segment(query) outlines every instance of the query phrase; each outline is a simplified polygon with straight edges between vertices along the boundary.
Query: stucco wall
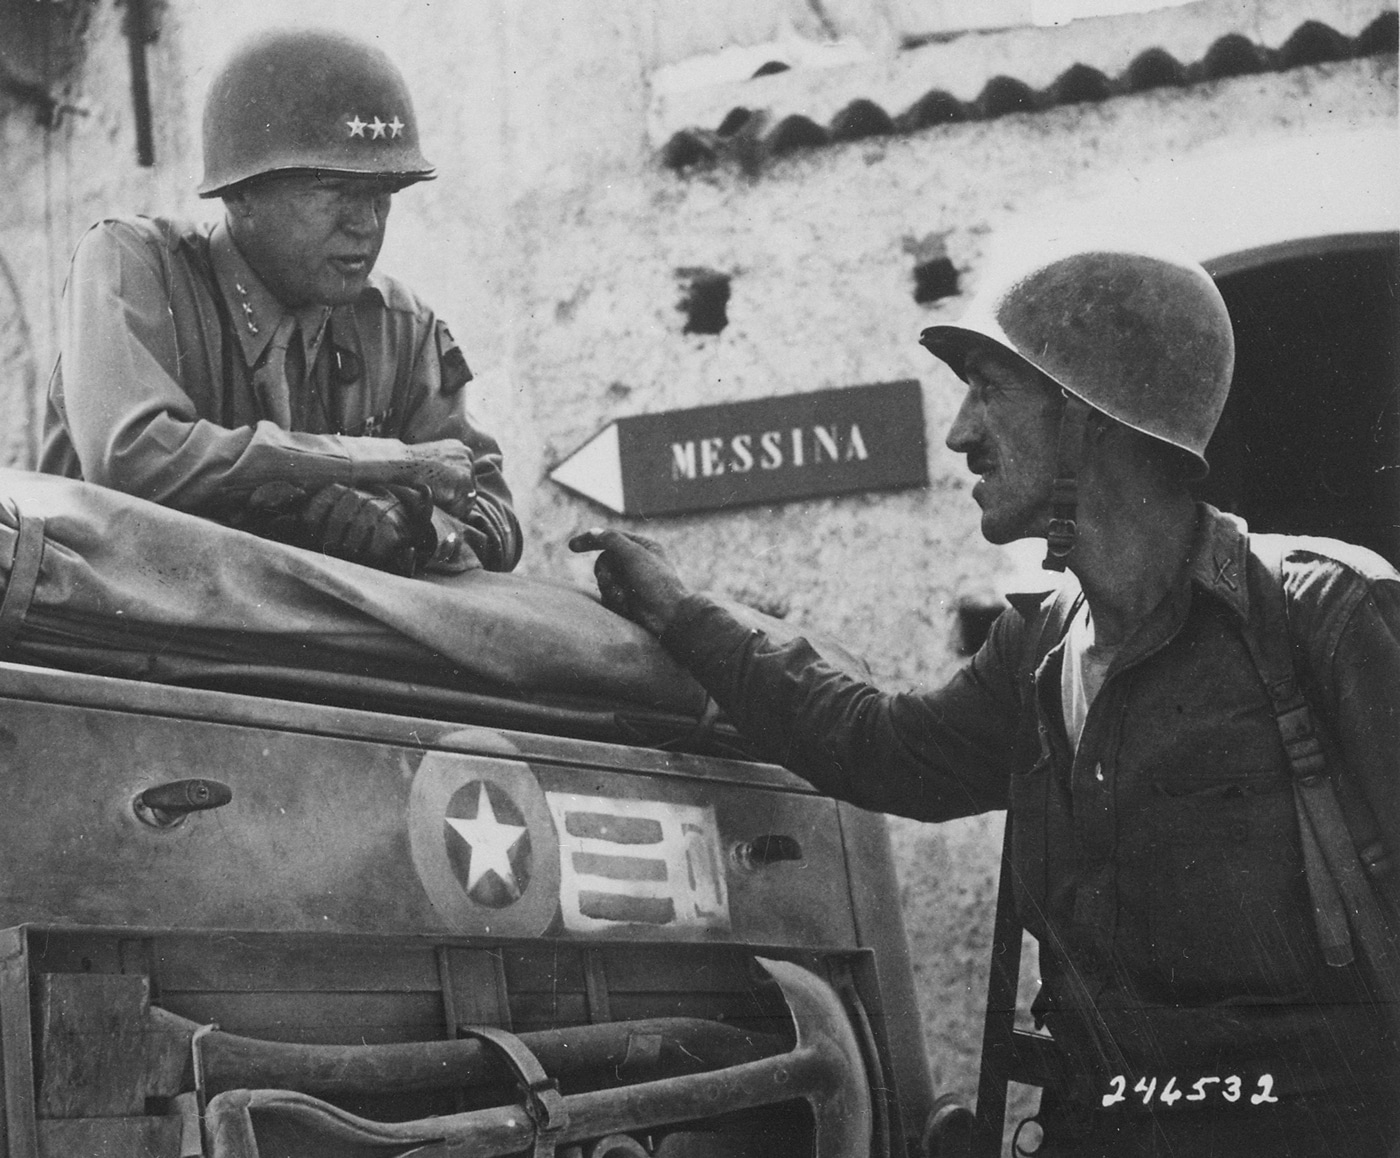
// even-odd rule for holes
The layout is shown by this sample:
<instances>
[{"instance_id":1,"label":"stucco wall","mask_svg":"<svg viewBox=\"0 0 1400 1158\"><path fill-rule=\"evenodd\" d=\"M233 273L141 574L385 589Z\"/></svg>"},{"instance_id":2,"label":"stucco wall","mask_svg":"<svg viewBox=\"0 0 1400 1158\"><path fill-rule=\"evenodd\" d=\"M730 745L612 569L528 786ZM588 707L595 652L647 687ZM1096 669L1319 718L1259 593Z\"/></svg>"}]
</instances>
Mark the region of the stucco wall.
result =
<instances>
[{"instance_id":1,"label":"stucco wall","mask_svg":"<svg viewBox=\"0 0 1400 1158\"><path fill-rule=\"evenodd\" d=\"M546 0L435 4L422 0L304 0L276 5L250 0L171 0L152 58L158 161L154 171L135 166L124 39L113 4L97 4L75 100L90 111L44 131L26 106L0 98L0 185L0 255L15 273L41 383L53 353L57 295L69 249L86 223L108 211L216 212L194 198L198 104L212 64L243 31L288 18L334 23L376 39L407 68L422 119L424 147L442 176L397 198L382 267L405 277L450 320L478 373L473 402L502 440L530 540L523 567L534 574L588 578L562 544L577 526L606 521L643 529L667 543L697 585L777 608L858 645L889 687L933 686L953 670L952 626L959 599L992 599L1020 557L982 542L964 464L941 445L959 397L958 384L916 345L922 327L957 315L994 234L1081 202L1166 158L1188 162L1269 139L1303 154L1316 134L1395 123L1394 55L1245 77L815 150L770 164L755 178L723 168L679 177L657 161L651 74L723 39L713 28L659 31L649 5ZM611 419L641 412L901 378L923 383L930 470L929 488L638 523L612 519L545 480L547 471ZM935 1082L972 1094L1000 816L930 827L898 822L894 829ZM684 334L678 270L699 265L732 275L729 324L718 336ZM941 246L959 272L963 295L923 307L913 300L913 264ZM1219 12L1249 9L1250 27L1291 28L1316 13L1307 2L1212 3ZM1169 16L1099 26L1100 41L1151 47ZM6 422L5 462L23 456L22 422ZM996 45L980 38L966 52L995 63ZM1328 4L1364 18L1354 2ZM12 421L20 401L2 400Z\"/></svg>"},{"instance_id":2,"label":"stucco wall","mask_svg":"<svg viewBox=\"0 0 1400 1158\"><path fill-rule=\"evenodd\" d=\"M45 124L39 106L0 85L0 258L13 276L12 293L0 283L0 330L14 337L0 360L0 400L6 420L0 428L0 464L30 465L36 434L32 419L42 416L39 397L21 398L19 384L31 376L42 392L56 346L59 299L71 250L82 232L96 219L111 212L156 212L183 199L182 176L191 150L186 109L191 98L185 86L167 80L184 75L181 38L165 34L147 50L155 82L152 88L155 168L142 168L137 162L127 50L120 11L108 0L89 5L48 5L55 42L67 35L60 23L69 12L86 10L71 72L56 75L51 86L59 104L52 128ZM45 38L37 34L15 61L41 70ZM19 354L21 330L26 351Z\"/></svg>"}]
</instances>

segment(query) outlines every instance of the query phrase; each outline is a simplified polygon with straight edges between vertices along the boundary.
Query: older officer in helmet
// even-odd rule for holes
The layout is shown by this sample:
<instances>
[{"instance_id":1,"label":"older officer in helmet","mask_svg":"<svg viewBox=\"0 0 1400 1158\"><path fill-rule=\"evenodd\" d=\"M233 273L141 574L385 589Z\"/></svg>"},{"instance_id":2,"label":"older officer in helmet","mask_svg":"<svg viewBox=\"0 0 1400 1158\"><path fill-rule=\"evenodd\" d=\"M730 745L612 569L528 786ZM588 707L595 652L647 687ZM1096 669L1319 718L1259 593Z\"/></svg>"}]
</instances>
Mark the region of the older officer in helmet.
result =
<instances>
[{"instance_id":1,"label":"older officer in helmet","mask_svg":"<svg viewBox=\"0 0 1400 1158\"><path fill-rule=\"evenodd\" d=\"M463 402L471 371L444 323L405 286L374 271L394 193L435 175L419 148L418 124L403 77L382 51L335 32L283 29L262 34L236 51L211 84L204 115L204 197L222 197L226 213L212 229L159 218L113 218L95 225L78 244L65 293L66 325L50 391L41 467L372 566L403 572L513 569L520 555L520 535L496 442L472 423Z\"/></svg>"},{"instance_id":2,"label":"older officer in helmet","mask_svg":"<svg viewBox=\"0 0 1400 1158\"><path fill-rule=\"evenodd\" d=\"M765 751L825 791L865 807L932 821L1009 807L1017 913L1040 944L1042 984L1034 1012L1053 1034L1063 1073L1042 1098L1043 1155L1384 1155L1400 1140L1400 1045L1397 1041L1397 871L1385 867L1400 851L1400 575L1374 554L1333 540L1250 535L1241 520L1192 501L1187 482L1205 471L1203 452L1225 401L1233 365L1233 331L1218 291L1200 266L1134 249L1086 247L1023 261L978 296L960 325L927 329L922 344L952 367L968 388L946 443L969 461L984 535L994 543L1044 536L1048 565L1078 579L1055 594L1017 597L971 662L939 691L891 695L841 674L801 642L778 646L686 588L653 543L611 530L578 535L575 550L602 550L596 569L606 603L650 629Z\"/></svg>"}]
</instances>

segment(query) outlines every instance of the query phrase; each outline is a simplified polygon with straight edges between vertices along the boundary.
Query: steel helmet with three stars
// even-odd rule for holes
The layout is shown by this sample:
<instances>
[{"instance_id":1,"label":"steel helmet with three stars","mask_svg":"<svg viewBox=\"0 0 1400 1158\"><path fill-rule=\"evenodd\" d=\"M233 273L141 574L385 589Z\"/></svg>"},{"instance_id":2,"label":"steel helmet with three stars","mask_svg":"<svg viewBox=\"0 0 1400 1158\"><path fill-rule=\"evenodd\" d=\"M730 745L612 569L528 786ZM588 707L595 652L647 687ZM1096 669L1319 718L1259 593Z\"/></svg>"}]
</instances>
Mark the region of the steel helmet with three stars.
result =
<instances>
[{"instance_id":1,"label":"steel helmet with three stars","mask_svg":"<svg viewBox=\"0 0 1400 1158\"><path fill-rule=\"evenodd\" d=\"M1120 422L1183 451L1193 460L1197 475L1206 474L1205 450L1225 404L1234 368L1234 336L1226 306L1211 277L1199 264L1172 253L1116 242L1024 251L992 273L957 324L933 326L923 331L921 343L961 375L963 361L974 344L990 341L1030 363L1066 391Z\"/></svg>"},{"instance_id":2,"label":"steel helmet with three stars","mask_svg":"<svg viewBox=\"0 0 1400 1158\"><path fill-rule=\"evenodd\" d=\"M382 50L336 31L301 28L268 31L251 38L235 51L214 78L206 99L203 122L204 178L197 191L201 197L218 196L251 179L278 172L311 171L337 175L389 177L404 185L433 178L435 170L420 152L417 121L403 76Z\"/></svg>"}]
</instances>

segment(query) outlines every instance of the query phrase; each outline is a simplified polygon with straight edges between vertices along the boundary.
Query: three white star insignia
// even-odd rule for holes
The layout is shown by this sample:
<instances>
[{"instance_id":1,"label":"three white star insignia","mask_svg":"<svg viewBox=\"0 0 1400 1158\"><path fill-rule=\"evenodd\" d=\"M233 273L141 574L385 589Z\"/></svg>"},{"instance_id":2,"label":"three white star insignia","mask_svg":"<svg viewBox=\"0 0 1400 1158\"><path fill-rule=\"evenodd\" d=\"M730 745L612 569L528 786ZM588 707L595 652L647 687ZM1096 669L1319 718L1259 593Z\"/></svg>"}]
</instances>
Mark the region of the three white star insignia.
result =
<instances>
[{"instance_id":1,"label":"three white star insignia","mask_svg":"<svg viewBox=\"0 0 1400 1158\"><path fill-rule=\"evenodd\" d=\"M350 136L364 138L366 129L370 130L371 135L369 139L377 139L384 138L387 132L390 138L398 138L407 126L396 114L391 121L386 122L376 115L372 121L363 121L356 113L353 119L346 121Z\"/></svg>"},{"instance_id":2,"label":"three white star insignia","mask_svg":"<svg viewBox=\"0 0 1400 1158\"><path fill-rule=\"evenodd\" d=\"M444 821L468 844L471 851L467 887L469 894L488 872L495 872L515 897L520 897L521 889L509 859L509 853L528 830L526 827L504 823L497 819L485 784L478 782L477 815L473 820L447 816Z\"/></svg>"}]
</instances>

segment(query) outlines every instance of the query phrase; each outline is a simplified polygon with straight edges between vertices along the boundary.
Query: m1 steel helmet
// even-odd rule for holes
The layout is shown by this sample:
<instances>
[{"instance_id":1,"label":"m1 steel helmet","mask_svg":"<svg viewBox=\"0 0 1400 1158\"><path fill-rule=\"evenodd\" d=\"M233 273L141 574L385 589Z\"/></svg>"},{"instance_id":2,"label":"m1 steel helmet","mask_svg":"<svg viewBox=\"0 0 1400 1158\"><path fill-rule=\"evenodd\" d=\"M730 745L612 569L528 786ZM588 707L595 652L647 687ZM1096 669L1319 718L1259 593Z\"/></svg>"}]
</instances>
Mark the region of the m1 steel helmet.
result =
<instances>
[{"instance_id":1,"label":"m1 steel helmet","mask_svg":"<svg viewBox=\"0 0 1400 1158\"><path fill-rule=\"evenodd\" d=\"M261 33L236 50L215 78L207 95L203 121L204 178L197 192L203 197L217 196L250 179L277 172L312 171L340 175L389 177L406 184L433 178L435 171L420 151L417 119L402 75L382 50L332 30L284 29Z\"/></svg>"},{"instance_id":2,"label":"m1 steel helmet","mask_svg":"<svg viewBox=\"0 0 1400 1158\"><path fill-rule=\"evenodd\" d=\"M1208 469L1203 453L1224 407L1233 371L1235 338L1225 304L1209 274L1193 261L1136 249L1103 247L1025 258L1007 267L976 295L958 324L929 327L920 342L961 375L963 361L974 344L990 341L1017 354L1068 392L1123 424L1183 450L1195 460L1200 476Z\"/></svg>"}]
</instances>

